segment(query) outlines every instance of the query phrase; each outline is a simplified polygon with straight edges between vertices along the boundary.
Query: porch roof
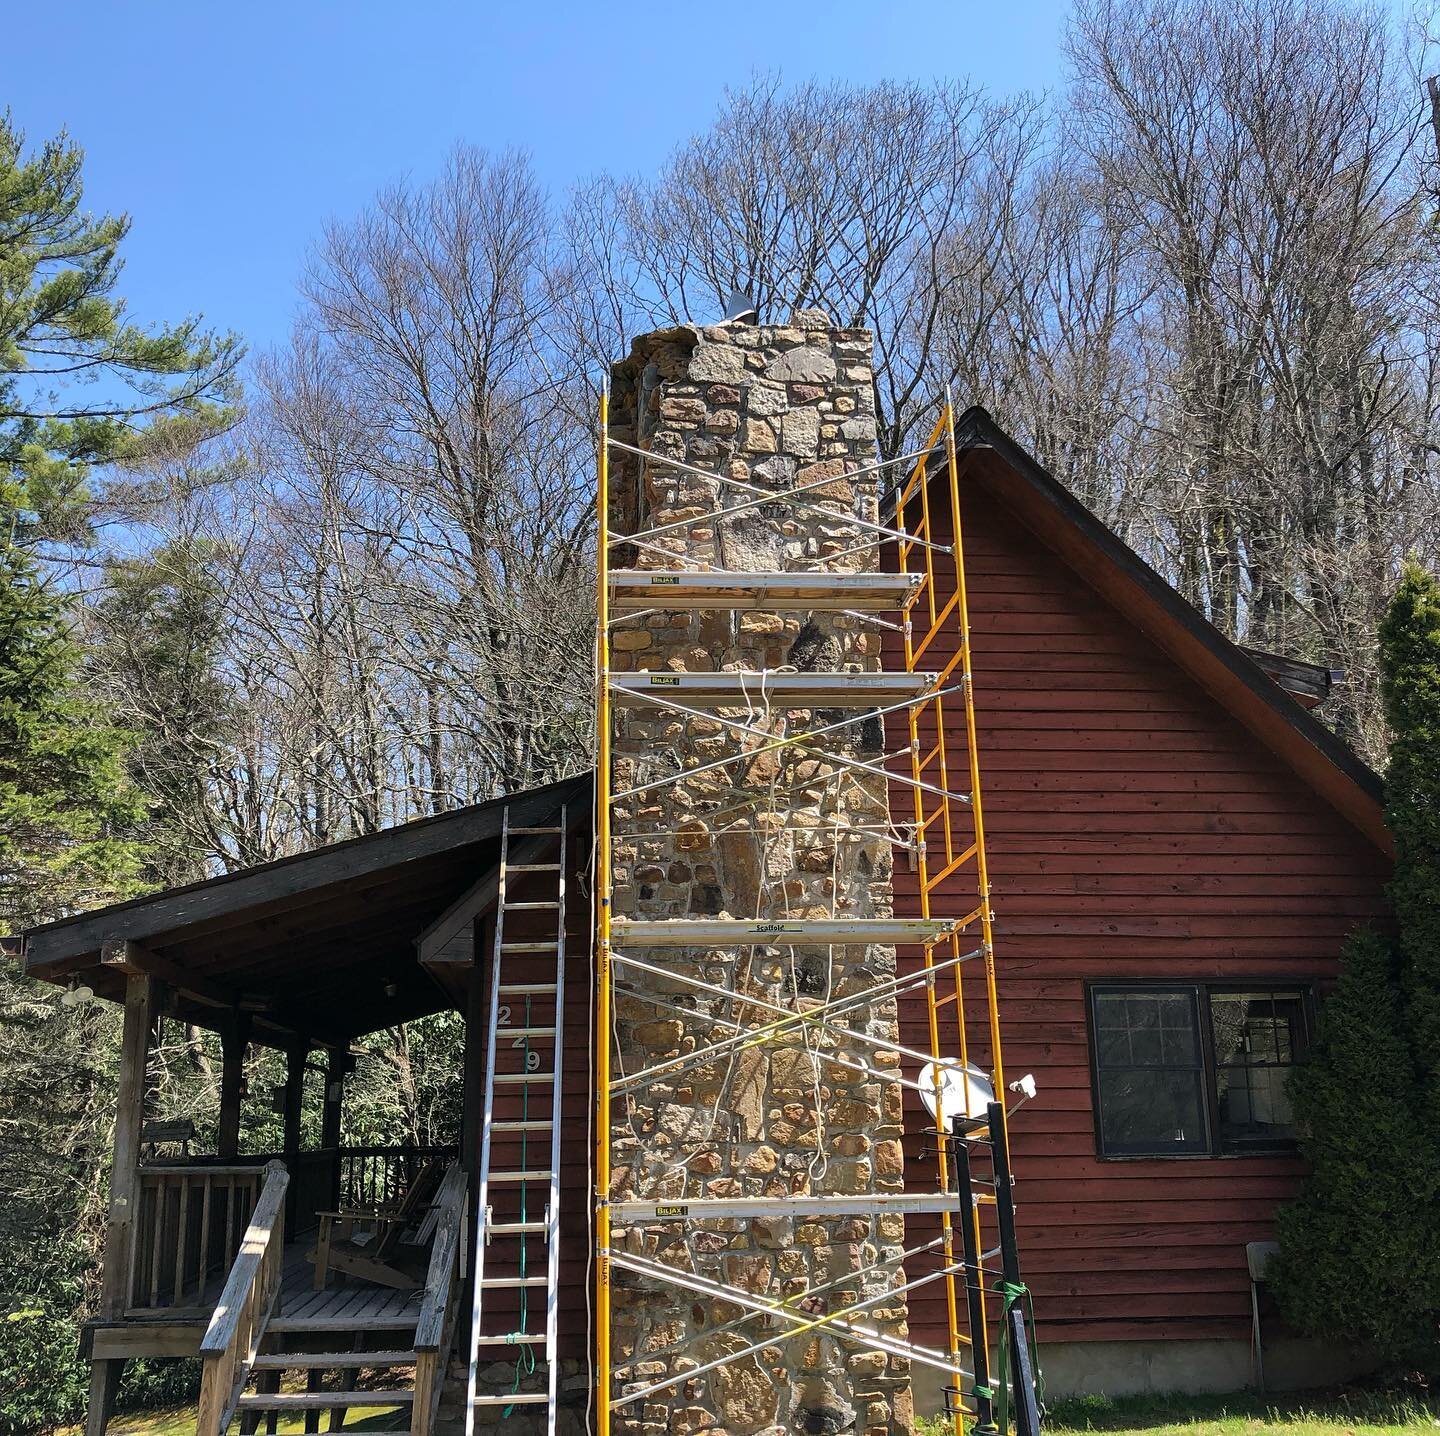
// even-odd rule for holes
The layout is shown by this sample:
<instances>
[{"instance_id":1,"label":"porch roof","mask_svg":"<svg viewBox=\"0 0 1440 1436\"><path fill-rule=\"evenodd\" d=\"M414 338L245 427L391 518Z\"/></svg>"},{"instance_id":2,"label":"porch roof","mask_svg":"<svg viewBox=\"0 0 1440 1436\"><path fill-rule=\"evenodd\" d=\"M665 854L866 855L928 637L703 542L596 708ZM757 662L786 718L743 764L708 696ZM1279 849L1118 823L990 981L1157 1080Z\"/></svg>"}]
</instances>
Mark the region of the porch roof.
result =
<instances>
[{"instance_id":1,"label":"porch roof","mask_svg":"<svg viewBox=\"0 0 1440 1436\"><path fill-rule=\"evenodd\" d=\"M454 1001L417 961L415 944L422 932L499 864L499 834L507 805L517 826L552 823L563 803L588 805L589 774L221 876L58 920L21 934L26 972L51 982L83 981L103 997L121 999L128 971L145 970L171 990L176 1015L214 1029L238 1010L251 1012L255 1039L283 1045L303 1037L321 1045L342 1046L360 1035L451 1007Z\"/></svg>"}]
</instances>

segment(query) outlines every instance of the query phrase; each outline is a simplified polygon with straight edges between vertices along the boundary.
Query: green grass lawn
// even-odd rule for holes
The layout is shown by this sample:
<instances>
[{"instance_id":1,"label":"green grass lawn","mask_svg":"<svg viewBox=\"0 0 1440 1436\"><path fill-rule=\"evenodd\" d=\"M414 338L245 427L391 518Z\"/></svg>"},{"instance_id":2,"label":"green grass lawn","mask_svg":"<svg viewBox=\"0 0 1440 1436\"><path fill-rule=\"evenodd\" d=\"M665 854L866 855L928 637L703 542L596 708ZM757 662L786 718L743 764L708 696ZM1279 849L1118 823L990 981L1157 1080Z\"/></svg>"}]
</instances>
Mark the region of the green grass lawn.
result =
<instances>
[{"instance_id":1,"label":"green grass lawn","mask_svg":"<svg viewBox=\"0 0 1440 1436\"><path fill-rule=\"evenodd\" d=\"M194 1436L196 1416L195 1406L183 1406L144 1412L121 1413L113 1419L108 1428L109 1436ZM345 1421L344 1433L390 1432L408 1429L408 1412L399 1408L352 1411ZM277 1428L278 1436L297 1436L304 1431L304 1415L286 1414L280 1417ZM62 1429L58 1436L81 1436L83 1426ZM322 1413L321 1430L328 1427L328 1413ZM238 1419L231 1428L238 1432Z\"/></svg>"},{"instance_id":2,"label":"green grass lawn","mask_svg":"<svg viewBox=\"0 0 1440 1436\"><path fill-rule=\"evenodd\" d=\"M1203 1396L1170 1395L1111 1398L1075 1398L1052 1402L1043 1425L1048 1433L1110 1433L1114 1436L1273 1436L1375 1436L1440 1428L1440 1410L1409 1395L1359 1390L1264 1397L1249 1393ZM927 1436L948 1436L950 1426L943 1421L924 1425Z\"/></svg>"},{"instance_id":3,"label":"green grass lawn","mask_svg":"<svg viewBox=\"0 0 1440 1436\"><path fill-rule=\"evenodd\" d=\"M1046 1416L1045 1431L1057 1433L1107 1433L1111 1436L1379 1436L1440 1430L1440 1408L1402 1394L1355 1389L1329 1393L1307 1393L1293 1397L1260 1397L1249 1393L1209 1396L1151 1396L1112 1398L1076 1398L1053 1403ZM118 1415L110 1426L111 1436L193 1436L195 1415L193 1406ZM407 1422L403 1410L355 1411L345 1425L345 1432L381 1432L405 1429ZM303 1416L286 1415L279 1423L279 1436L297 1436L304 1431ZM925 1436L949 1436L952 1427L945 1421L921 1422ZM80 1428L69 1428L60 1436L79 1436Z\"/></svg>"}]
</instances>

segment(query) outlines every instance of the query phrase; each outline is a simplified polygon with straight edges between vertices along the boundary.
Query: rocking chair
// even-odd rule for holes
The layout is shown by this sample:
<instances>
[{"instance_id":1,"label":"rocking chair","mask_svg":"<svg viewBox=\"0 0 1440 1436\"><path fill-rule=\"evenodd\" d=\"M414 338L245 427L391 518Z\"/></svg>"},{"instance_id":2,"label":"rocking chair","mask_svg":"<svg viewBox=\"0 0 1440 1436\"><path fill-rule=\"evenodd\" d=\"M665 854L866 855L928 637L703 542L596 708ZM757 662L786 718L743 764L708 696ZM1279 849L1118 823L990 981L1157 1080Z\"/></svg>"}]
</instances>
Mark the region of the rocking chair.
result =
<instances>
[{"instance_id":1,"label":"rocking chair","mask_svg":"<svg viewBox=\"0 0 1440 1436\"><path fill-rule=\"evenodd\" d=\"M355 1207L318 1212L319 1234L316 1247L306 1254L315 1267L314 1290L325 1290L331 1270L399 1290L414 1290L423 1285L422 1263L416 1251L432 1237L436 1220L429 1210L443 1176L440 1162L424 1161L396 1206Z\"/></svg>"}]
</instances>

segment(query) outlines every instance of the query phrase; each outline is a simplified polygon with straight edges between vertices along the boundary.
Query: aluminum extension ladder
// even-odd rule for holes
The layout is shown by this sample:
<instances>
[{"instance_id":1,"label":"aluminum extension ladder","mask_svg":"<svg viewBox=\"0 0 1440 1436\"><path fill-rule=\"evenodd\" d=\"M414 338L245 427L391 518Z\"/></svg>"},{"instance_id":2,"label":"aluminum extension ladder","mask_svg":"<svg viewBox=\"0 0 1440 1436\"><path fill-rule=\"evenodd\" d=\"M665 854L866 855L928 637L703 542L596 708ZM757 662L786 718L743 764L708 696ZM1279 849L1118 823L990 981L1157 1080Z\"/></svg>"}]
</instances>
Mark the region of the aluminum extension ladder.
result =
<instances>
[{"instance_id":1,"label":"aluminum extension ladder","mask_svg":"<svg viewBox=\"0 0 1440 1436\"><path fill-rule=\"evenodd\" d=\"M503 1419L512 1407L545 1408L547 1436L556 1432L558 1381L557 1336L559 1274L560 1132L563 1080L568 813L562 806L557 827L512 826L508 807L502 825L498 894L490 974L483 1116L474 1236L474 1277L465 1407L465 1436L473 1436L477 1409L499 1408ZM508 1350L517 1354L513 1390L501 1393L476 1391L481 1359L501 1361ZM544 1326L537 1325L531 1294L544 1290ZM533 1246L543 1245L544 1274L532 1272Z\"/></svg>"}]
</instances>

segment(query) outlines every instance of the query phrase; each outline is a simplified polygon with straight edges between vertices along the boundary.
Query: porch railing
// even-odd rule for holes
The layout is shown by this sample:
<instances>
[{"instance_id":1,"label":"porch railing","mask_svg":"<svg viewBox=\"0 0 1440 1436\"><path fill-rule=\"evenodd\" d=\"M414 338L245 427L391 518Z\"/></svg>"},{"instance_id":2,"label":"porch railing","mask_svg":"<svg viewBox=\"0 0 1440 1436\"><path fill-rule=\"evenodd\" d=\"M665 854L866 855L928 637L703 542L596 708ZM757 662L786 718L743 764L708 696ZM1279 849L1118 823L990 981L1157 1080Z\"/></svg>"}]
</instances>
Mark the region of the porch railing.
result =
<instances>
[{"instance_id":1,"label":"porch railing","mask_svg":"<svg viewBox=\"0 0 1440 1436\"><path fill-rule=\"evenodd\" d=\"M218 1436L228 1426L282 1285L285 1192L290 1178L282 1164L273 1161L264 1168L264 1182L224 1288L199 1347L202 1369L196 1436Z\"/></svg>"},{"instance_id":2,"label":"porch railing","mask_svg":"<svg viewBox=\"0 0 1440 1436\"><path fill-rule=\"evenodd\" d=\"M458 1161L447 1168L432 1209L437 1220L422 1304L415 1331L416 1360L411 1425L412 1436L432 1436L438 1411L446 1361L453 1340L464 1267L464 1235L466 1228L467 1176Z\"/></svg>"},{"instance_id":3,"label":"porch railing","mask_svg":"<svg viewBox=\"0 0 1440 1436\"><path fill-rule=\"evenodd\" d=\"M240 1164L161 1163L140 1168L137 1177L137 1203L127 1288L129 1309L139 1311L202 1306L204 1289L213 1276L229 1268L237 1255L268 1170L263 1161Z\"/></svg>"},{"instance_id":4,"label":"porch railing","mask_svg":"<svg viewBox=\"0 0 1440 1436\"><path fill-rule=\"evenodd\" d=\"M348 1209L379 1209L401 1202L422 1167L427 1161L455 1157L457 1148L450 1146L354 1146L337 1148L338 1176L334 1201L338 1207Z\"/></svg>"},{"instance_id":5,"label":"porch railing","mask_svg":"<svg viewBox=\"0 0 1440 1436\"><path fill-rule=\"evenodd\" d=\"M267 1164L281 1163L280 1154L262 1154L239 1162L203 1157L141 1165L136 1174L136 1215L128 1253L127 1312L138 1315L159 1311L207 1313L215 1282L233 1263L268 1170ZM313 1227L317 1210L380 1210L401 1203L424 1163L457 1155L454 1146L357 1146L304 1152L291 1156L286 1228L296 1237Z\"/></svg>"}]
</instances>

